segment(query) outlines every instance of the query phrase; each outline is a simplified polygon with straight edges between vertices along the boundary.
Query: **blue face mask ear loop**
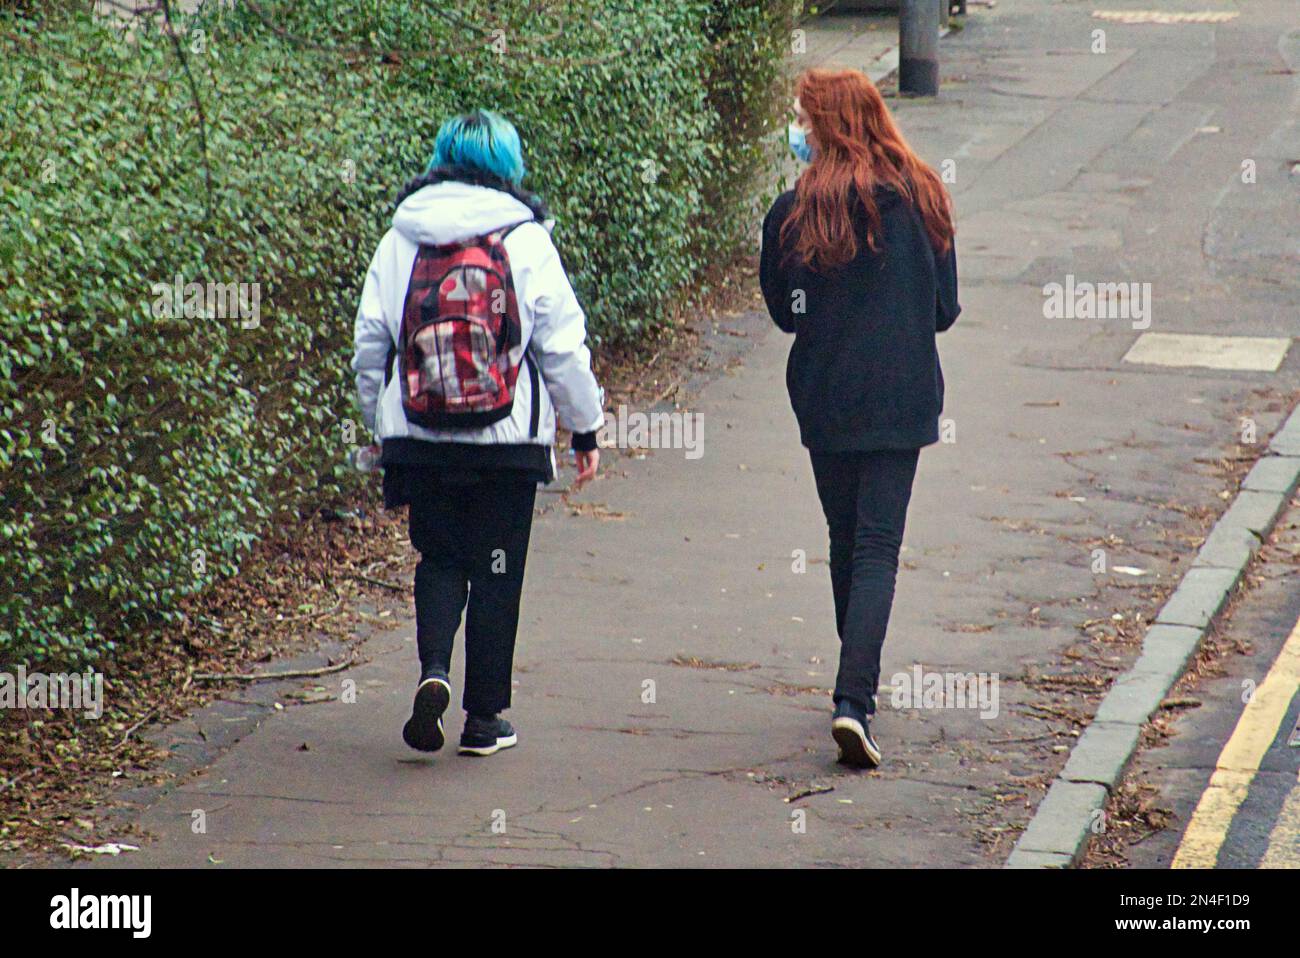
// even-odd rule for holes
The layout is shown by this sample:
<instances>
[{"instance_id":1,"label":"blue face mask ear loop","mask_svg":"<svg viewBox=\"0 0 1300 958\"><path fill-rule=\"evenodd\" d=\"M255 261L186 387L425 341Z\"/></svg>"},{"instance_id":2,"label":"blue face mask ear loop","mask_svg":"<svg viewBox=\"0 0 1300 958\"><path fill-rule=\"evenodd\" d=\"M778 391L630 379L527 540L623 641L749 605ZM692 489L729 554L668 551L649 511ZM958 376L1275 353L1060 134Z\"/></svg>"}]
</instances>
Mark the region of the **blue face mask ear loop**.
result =
<instances>
[{"instance_id":1,"label":"blue face mask ear loop","mask_svg":"<svg viewBox=\"0 0 1300 958\"><path fill-rule=\"evenodd\" d=\"M797 159L805 163L811 162L812 156L812 149L807 140L806 132L796 123L791 123L788 132L788 137L790 148Z\"/></svg>"}]
</instances>

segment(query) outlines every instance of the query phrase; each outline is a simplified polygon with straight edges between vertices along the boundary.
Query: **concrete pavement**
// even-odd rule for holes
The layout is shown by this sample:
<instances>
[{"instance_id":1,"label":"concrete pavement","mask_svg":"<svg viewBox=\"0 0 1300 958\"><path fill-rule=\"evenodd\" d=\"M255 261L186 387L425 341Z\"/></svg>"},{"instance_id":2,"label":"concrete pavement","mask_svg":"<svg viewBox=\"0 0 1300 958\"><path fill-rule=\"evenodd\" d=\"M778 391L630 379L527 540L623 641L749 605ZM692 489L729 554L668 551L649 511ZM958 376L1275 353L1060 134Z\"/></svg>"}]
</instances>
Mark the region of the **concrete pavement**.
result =
<instances>
[{"instance_id":1,"label":"concrete pavement","mask_svg":"<svg viewBox=\"0 0 1300 958\"><path fill-rule=\"evenodd\" d=\"M370 663L329 680L332 693L353 680L358 697L276 711L204 771L143 809L139 820L158 840L108 865L814 865L927 866L999 865L1060 766L1107 678L1133 659L1143 625L1178 580L1234 481L1222 459L1243 454L1243 418L1265 439L1290 408L1300 377L1294 348L1272 372L1137 365L1122 359L1141 333L1129 319L1046 318L1043 289L1050 282L1151 283L1150 331L1280 337L1295 333L1294 222L1272 212L1296 201L1294 103L1295 7L1281 0L1257 0L1232 23L1128 26L1092 20L1086 8L1007 0L943 42L945 93L935 102L896 102L899 124L927 161L954 174L964 315L940 343L949 388L947 441L923 453L883 669L999 674L998 715L962 708L893 709L884 693L877 731L887 762L872 775L839 770L827 729L836 651L822 517L783 388L787 341L756 314L729 319L730 333L754 342L740 365L699 391L687 408L703 417L704 456L669 450L627 459L586 493L580 515L552 507L534 529L512 713L521 747L487 760L409 754L399 740L414 677L413 625L405 602L394 601L399 627L366 640ZM1243 160L1256 160L1257 182L1241 182ZM1106 53L1090 52L1097 28L1105 29Z\"/></svg>"}]
</instances>

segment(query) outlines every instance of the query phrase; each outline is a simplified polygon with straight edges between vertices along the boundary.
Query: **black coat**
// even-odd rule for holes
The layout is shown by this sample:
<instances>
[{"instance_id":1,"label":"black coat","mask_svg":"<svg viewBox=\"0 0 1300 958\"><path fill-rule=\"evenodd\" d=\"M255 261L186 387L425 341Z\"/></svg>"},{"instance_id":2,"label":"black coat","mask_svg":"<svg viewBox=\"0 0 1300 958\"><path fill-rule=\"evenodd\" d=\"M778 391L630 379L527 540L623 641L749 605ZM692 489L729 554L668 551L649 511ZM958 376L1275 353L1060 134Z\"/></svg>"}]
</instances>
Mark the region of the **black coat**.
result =
<instances>
[{"instance_id":1,"label":"black coat","mask_svg":"<svg viewBox=\"0 0 1300 958\"><path fill-rule=\"evenodd\" d=\"M937 258L916 209L892 189L880 188L875 193L881 220L880 251L872 252L866 245L865 215L857 209L859 254L845 266L826 274L815 273L803 265L782 265L778 231L795 203L793 190L778 196L763 224L760 284L770 315L782 330L796 334L787 365L787 385L804 446L819 453L918 448L938 441L938 418L943 408L944 383L935 342L936 334L949 328L959 315L955 247Z\"/></svg>"}]
</instances>

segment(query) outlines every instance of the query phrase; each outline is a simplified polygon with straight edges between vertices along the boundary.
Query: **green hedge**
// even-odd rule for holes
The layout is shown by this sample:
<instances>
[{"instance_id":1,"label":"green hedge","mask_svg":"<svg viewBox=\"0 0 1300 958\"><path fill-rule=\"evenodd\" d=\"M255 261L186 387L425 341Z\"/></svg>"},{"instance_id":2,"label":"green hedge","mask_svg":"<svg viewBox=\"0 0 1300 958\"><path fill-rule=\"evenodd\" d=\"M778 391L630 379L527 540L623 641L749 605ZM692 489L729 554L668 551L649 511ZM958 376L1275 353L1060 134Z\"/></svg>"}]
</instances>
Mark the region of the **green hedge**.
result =
<instances>
[{"instance_id":1,"label":"green hedge","mask_svg":"<svg viewBox=\"0 0 1300 958\"><path fill-rule=\"evenodd\" d=\"M268 522L315 504L350 479L341 462L358 423L347 365L359 281L402 181L420 170L442 117L481 104L501 109L521 127L532 187L546 198L560 219L555 235L600 342L636 338L705 272L748 240L755 176L770 159L778 80L791 9L771 0L568 4L574 19L560 22L531 3L264 1L176 20L175 41L154 23L137 22L129 39L74 6L53 14L0 13L0 275L0 489L0 663L85 662L109 653L121 637L170 618L179 598L237 570L240 557ZM178 276L186 282L256 285L260 315L255 326L239 317L167 317L159 293Z\"/></svg>"}]
</instances>

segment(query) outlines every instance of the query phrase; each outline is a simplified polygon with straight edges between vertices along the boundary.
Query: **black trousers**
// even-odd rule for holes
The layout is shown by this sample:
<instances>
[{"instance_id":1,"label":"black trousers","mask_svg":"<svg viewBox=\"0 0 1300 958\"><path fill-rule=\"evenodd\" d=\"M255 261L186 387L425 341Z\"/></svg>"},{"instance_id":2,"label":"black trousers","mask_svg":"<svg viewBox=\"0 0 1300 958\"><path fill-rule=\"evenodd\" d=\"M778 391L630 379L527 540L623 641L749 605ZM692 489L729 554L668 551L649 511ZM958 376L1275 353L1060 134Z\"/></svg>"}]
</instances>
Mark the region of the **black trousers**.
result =
<instances>
[{"instance_id":1,"label":"black trousers","mask_svg":"<svg viewBox=\"0 0 1300 958\"><path fill-rule=\"evenodd\" d=\"M462 705L470 715L490 716L510 706L511 676L525 566L533 516L536 482L506 473L492 473L466 479L441 478L436 475L422 475L411 499L409 517L410 539L421 555L415 574L415 599L419 658L423 675L432 669L450 670L454 638L468 602L465 624L465 686Z\"/></svg>"},{"instance_id":2,"label":"black trousers","mask_svg":"<svg viewBox=\"0 0 1300 958\"><path fill-rule=\"evenodd\" d=\"M844 453L811 453L815 482L828 526L830 542L830 567L841 652L834 694L836 703L846 698L873 714L882 651L893 600L898 561L919 449Z\"/></svg>"}]
</instances>

